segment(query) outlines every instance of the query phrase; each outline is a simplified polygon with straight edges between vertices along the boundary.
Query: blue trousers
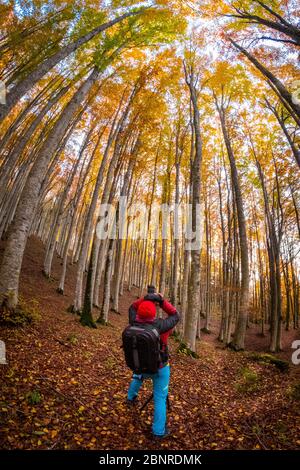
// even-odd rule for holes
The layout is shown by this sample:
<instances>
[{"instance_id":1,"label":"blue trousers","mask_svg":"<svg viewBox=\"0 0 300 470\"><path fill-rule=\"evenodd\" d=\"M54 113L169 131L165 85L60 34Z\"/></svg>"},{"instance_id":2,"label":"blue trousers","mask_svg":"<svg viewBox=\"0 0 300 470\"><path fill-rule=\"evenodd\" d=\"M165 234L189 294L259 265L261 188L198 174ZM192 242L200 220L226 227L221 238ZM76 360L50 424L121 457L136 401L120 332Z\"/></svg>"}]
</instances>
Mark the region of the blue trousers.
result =
<instances>
[{"instance_id":1,"label":"blue trousers","mask_svg":"<svg viewBox=\"0 0 300 470\"><path fill-rule=\"evenodd\" d=\"M134 400L137 396L144 379L151 378L153 383L154 407L154 417L153 421L152 430L153 434L160 436L165 435L167 412L167 400L170 377L170 367L171 366L167 365L162 368L158 370L157 374L147 374L139 375L133 374L133 378L130 385L128 392L128 400Z\"/></svg>"}]
</instances>

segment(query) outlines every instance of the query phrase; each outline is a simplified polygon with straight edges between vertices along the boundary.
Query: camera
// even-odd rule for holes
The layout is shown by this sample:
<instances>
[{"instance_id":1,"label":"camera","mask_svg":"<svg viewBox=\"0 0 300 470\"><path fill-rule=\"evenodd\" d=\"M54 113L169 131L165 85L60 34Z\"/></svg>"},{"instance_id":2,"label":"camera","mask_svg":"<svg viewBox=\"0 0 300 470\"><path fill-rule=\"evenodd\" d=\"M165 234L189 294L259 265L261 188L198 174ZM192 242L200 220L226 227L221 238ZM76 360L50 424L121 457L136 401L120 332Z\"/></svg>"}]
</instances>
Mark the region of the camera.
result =
<instances>
[{"instance_id":1,"label":"camera","mask_svg":"<svg viewBox=\"0 0 300 470\"><path fill-rule=\"evenodd\" d=\"M146 300L161 304L162 300L162 299L161 295L157 293L155 286L149 285L147 288L147 294L144 298L144 300Z\"/></svg>"},{"instance_id":2,"label":"camera","mask_svg":"<svg viewBox=\"0 0 300 470\"><path fill-rule=\"evenodd\" d=\"M154 294L156 293L156 289L155 286L149 285L147 288L147 294Z\"/></svg>"}]
</instances>

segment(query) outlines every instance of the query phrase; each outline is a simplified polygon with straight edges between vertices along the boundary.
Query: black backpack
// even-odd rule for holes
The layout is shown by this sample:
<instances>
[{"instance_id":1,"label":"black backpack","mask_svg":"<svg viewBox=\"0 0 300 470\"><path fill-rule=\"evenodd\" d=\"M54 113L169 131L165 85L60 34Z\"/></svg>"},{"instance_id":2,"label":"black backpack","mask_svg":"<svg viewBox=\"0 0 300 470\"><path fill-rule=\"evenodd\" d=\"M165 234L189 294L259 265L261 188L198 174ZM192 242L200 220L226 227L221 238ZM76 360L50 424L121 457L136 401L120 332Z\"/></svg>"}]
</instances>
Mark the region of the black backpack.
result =
<instances>
[{"instance_id":1,"label":"black backpack","mask_svg":"<svg viewBox=\"0 0 300 470\"><path fill-rule=\"evenodd\" d=\"M160 349L161 349L159 333L155 327L149 324L135 324L127 327L123 332L122 337L125 360L128 367L136 374L149 373L156 373L161 362Z\"/></svg>"}]
</instances>

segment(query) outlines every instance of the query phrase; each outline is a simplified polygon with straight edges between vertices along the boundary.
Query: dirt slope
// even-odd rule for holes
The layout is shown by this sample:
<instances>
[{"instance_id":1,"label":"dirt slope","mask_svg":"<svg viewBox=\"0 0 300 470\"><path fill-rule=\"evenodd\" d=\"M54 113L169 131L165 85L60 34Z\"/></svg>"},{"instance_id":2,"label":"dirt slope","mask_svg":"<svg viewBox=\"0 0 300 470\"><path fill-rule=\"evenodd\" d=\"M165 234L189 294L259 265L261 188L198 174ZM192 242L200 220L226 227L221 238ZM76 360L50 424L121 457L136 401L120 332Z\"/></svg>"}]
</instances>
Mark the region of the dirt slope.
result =
<instances>
[{"instance_id":1,"label":"dirt slope","mask_svg":"<svg viewBox=\"0 0 300 470\"><path fill-rule=\"evenodd\" d=\"M299 403L289 396L290 385L299 380L299 367L292 367L288 373L282 373L275 366L255 363L244 353L236 353L221 349L216 341L216 332L199 343L200 360L195 360L176 353L177 344L171 340L171 358L172 375L170 393L172 409L169 415L170 439L157 443L152 440L150 432L152 404L141 415L137 409L128 409L125 403L126 391L131 374L124 364L120 340L120 336L127 320L127 309L138 293L127 293L121 298L121 315L110 313L111 326L92 330L81 327L76 316L66 312L66 308L72 303L72 292L75 276L75 267L70 267L64 296L57 295L56 290L60 267L60 259L55 259L53 279L48 280L41 276L44 248L38 239L30 238L23 265L21 292L26 300L35 299L39 302L42 318L36 325L24 328L1 328L0 338L6 342L8 365L0 365L0 447L6 449L183 449L289 449L300 448ZM247 344L254 344L256 349L263 349L254 327L248 334ZM290 342L295 332L286 335L284 356L289 357ZM141 403L150 395L150 384L146 382L141 395ZM250 370L250 377L245 386L245 379Z\"/></svg>"}]
</instances>

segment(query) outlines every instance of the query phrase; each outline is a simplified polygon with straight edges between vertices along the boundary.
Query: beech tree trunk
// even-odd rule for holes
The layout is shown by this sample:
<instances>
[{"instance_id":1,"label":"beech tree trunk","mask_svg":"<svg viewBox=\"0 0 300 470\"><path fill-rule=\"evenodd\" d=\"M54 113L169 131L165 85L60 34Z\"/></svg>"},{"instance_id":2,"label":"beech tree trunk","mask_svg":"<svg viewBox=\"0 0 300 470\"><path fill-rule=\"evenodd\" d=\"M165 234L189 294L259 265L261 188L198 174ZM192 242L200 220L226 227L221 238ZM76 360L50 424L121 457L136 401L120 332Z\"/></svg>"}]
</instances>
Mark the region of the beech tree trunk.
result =
<instances>
[{"instance_id":1,"label":"beech tree trunk","mask_svg":"<svg viewBox=\"0 0 300 470\"><path fill-rule=\"evenodd\" d=\"M236 206L238 223L241 260L241 288L239 309L237 321L233 340L231 345L237 351L245 349L245 336L248 318L249 298L249 281L250 283L249 268L248 245L245 216L243 200L237 168L234 155L232 148L231 143L226 124L226 117L225 110L222 105L219 104L216 98L215 99L216 105L218 110L224 139L230 164L232 182Z\"/></svg>"},{"instance_id":2,"label":"beech tree trunk","mask_svg":"<svg viewBox=\"0 0 300 470\"><path fill-rule=\"evenodd\" d=\"M56 123L42 147L28 177L16 210L14 220L9 233L0 268L0 298L1 304L6 303L8 307L14 309L18 302L18 295L19 279L23 256L26 244L28 233L34 217L36 208L39 200L39 194L42 183L43 177L46 171L48 163L67 129L70 122L73 116L97 79L99 78L99 71L95 68L90 75L77 91L61 113L61 117Z\"/></svg>"},{"instance_id":3,"label":"beech tree trunk","mask_svg":"<svg viewBox=\"0 0 300 470\"><path fill-rule=\"evenodd\" d=\"M247 57L250 61L266 78L276 89L284 101L288 106L294 113L297 118L299 125L300 117L300 105L294 102L292 95L286 88L280 80L269 70L263 65L249 52L241 46L229 38L229 41L241 52Z\"/></svg>"},{"instance_id":4,"label":"beech tree trunk","mask_svg":"<svg viewBox=\"0 0 300 470\"><path fill-rule=\"evenodd\" d=\"M0 121L5 118L9 112L25 94L45 75L56 65L78 49L81 46L89 41L97 35L127 18L141 13L144 9L133 11L124 14L114 19L95 28L91 31L70 44L61 48L57 53L49 57L25 78L16 85L7 95L6 100L6 104L0 104Z\"/></svg>"},{"instance_id":5,"label":"beech tree trunk","mask_svg":"<svg viewBox=\"0 0 300 470\"><path fill-rule=\"evenodd\" d=\"M195 233L200 231L200 205L201 183L202 149L202 139L200 129L200 115L198 106L197 93L195 82L196 80L193 67L188 73L185 66L186 81L189 88L191 101L193 112L193 119L192 123L193 127L195 142L195 153L191 168L192 198L191 196L192 206L192 231ZM188 309L186 313L184 335L184 339L188 347L194 352L196 351L196 345L197 325L200 312L200 254L201 250L196 241L197 233L192 241L192 245L195 244L191 251L191 264L190 279L188 291Z\"/></svg>"}]
</instances>

